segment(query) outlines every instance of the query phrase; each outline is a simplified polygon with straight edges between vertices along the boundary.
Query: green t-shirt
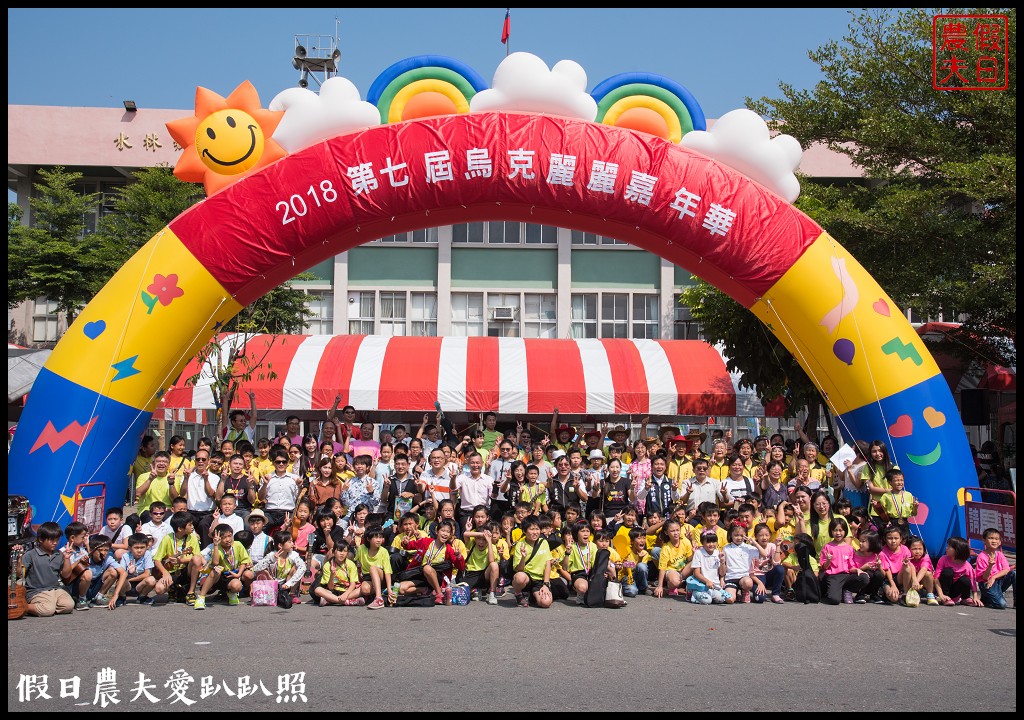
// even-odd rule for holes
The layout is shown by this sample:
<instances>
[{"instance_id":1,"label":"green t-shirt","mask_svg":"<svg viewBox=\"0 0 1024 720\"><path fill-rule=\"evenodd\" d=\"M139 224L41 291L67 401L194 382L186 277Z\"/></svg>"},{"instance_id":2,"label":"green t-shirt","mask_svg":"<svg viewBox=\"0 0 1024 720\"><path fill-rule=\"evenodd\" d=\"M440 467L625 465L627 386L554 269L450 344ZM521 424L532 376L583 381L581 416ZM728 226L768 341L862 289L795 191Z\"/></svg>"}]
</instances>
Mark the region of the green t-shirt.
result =
<instances>
[{"instance_id":1,"label":"green t-shirt","mask_svg":"<svg viewBox=\"0 0 1024 720\"><path fill-rule=\"evenodd\" d=\"M900 496L892 492L888 492L880 498L881 503L889 518L909 518L912 514L913 505L915 500L911 493L904 491Z\"/></svg>"},{"instance_id":2,"label":"green t-shirt","mask_svg":"<svg viewBox=\"0 0 1024 720\"><path fill-rule=\"evenodd\" d=\"M478 546L475 540L467 542L467 546L466 571L484 571L488 565L488 553L486 543L482 547ZM493 552L497 560L497 548Z\"/></svg>"},{"instance_id":3,"label":"green t-shirt","mask_svg":"<svg viewBox=\"0 0 1024 720\"><path fill-rule=\"evenodd\" d=\"M370 572L370 566L376 566L382 568L386 575L392 575L392 568L389 554L383 547L379 548L375 556L371 558L365 545L360 545L357 551L355 561L363 575L368 575Z\"/></svg>"},{"instance_id":4,"label":"green t-shirt","mask_svg":"<svg viewBox=\"0 0 1024 720\"><path fill-rule=\"evenodd\" d=\"M495 445L504 436L503 432L487 430L483 430L484 437L484 441L481 449L489 453L490 453Z\"/></svg>"},{"instance_id":5,"label":"green t-shirt","mask_svg":"<svg viewBox=\"0 0 1024 720\"><path fill-rule=\"evenodd\" d=\"M588 542L585 548L575 543L568 555L566 569L570 574L579 571L589 571L593 564L598 551L596 544L592 542Z\"/></svg>"},{"instance_id":6,"label":"green t-shirt","mask_svg":"<svg viewBox=\"0 0 1024 720\"><path fill-rule=\"evenodd\" d=\"M333 570L334 580L334 589L342 590L346 590L353 585L359 582L358 572L355 564L351 559L346 559L343 563L337 566L330 561L325 562L321 574L320 581L320 585L326 589L331 586L331 576Z\"/></svg>"},{"instance_id":7,"label":"green t-shirt","mask_svg":"<svg viewBox=\"0 0 1024 720\"><path fill-rule=\"evenodd\" d=\"M513 572L517 571L519 565L524 558L528 559L524 570L532 580L543 580L544 573L546 565L552 558L550 549L546 540L538 539L539 546L535 553L533 546L528 545L525 540L519 541L513 549L511 562Z\"/></svg>"},{"instance_id":8,"label":"green t-shirt","mask_svg":"<svg viewBox=\"0 0 1024 720\"><path fill-rule=\"evenodd\" d=\"M153 556L154 561L160 561L169 572L174 572L185 568L191 557L201 554L201 550L198 535L194 532L183 539L177 537L175 533L169 534L162 538ZM180 557L180 561L163 562L165 558L169 558L176 555Z\"/></svg>"}]
</instances>

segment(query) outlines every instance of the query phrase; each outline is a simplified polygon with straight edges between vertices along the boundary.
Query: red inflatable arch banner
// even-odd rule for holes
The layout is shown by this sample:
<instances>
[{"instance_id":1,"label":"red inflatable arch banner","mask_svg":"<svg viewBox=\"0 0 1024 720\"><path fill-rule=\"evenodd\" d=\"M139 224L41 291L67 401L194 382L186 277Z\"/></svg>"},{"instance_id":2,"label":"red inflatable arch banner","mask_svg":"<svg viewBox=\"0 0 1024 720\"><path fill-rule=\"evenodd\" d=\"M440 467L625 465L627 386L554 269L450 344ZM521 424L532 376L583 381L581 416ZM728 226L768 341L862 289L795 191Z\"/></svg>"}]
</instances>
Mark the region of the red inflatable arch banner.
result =
<instances>
[{"instance_id":1,"label":"red inflatable arch banner","mask_svg":"<svg viewBox=\"0 0 1024 720\"><path fill-rule=\"evenodd\" d=\"M516 220L571 228L617 238L656 254L716 285L757 314L798 358L853 438L889 438L913 493L920 498L935 543L960 524L957 479L971 468L969 451L951 394L919 337L892 302L853 257L804 214L744 175L677 144L626 129L560 117L520 113L484 112L433 118L375 127L342 135L293 153L223 189L176 218L129 261L87 307L59 343L33 389L10 454L12 467L33 467L30 475L12 476L11 491L30 495L40 519L66 519L77 485L102 480L112 501L123 496L126 472L154 408L190 358L241 308L308 267L379 237L440 225L488 220Z\"/></svg>"}]
</instances>

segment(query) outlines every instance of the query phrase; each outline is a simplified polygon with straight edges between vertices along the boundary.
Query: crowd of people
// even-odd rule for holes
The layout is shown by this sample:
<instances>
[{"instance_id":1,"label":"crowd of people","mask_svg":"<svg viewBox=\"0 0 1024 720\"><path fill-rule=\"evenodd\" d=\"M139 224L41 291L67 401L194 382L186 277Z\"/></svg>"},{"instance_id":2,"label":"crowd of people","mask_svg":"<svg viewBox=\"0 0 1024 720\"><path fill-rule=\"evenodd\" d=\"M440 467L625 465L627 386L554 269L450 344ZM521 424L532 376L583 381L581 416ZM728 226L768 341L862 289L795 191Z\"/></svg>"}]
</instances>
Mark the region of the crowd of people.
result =
<instances>
[{"instance_id":1,"label":"crowd of people","mask_svg":"<svg viewBox=\"0 0 1024 720\"><path fill-rule=\"evenodd\" d=\"M250 414L235 410L220 442L204 437L189 454L184 437L170 437L167 451L156 451L153 437L144 437L133 469L135 514L111 508L101 532L91 535L81 523L40 525L35 546L21 557L30 613L41 616L99 607L180 602L205 610L208 597L234 605L251 595L254 580L275 581L279 605L441 605L460 595L495 605L507 595L519 606L544 608L559 600L589 607L624 607L628 598L646 594L705 604L811 602L865 604L1008 606L1004 594L1015 586L1015 567L1007 563L998 529L985 531L985 548L974 557L967 540L951 536L945 548L926 548L913 523L919 506L883 441L855 441L838 468L840 442L831 434L818 441L796 426L798 437L787 441L781 434L732 441L731 431L702 432L665 426L649 437L646 417L637 438L623 425L578 429L560 421L556 407L548 429L516 422L507 432L498 431L496 413L482 413L478 422L458 430L443 413L425 414L416 434L401 424L376 435L373 423L358 423L355 407L333 407L314 434L301 434L299 417L287 418L287 431L274 438L255 438L255 399Z\"/></svg>"}]
</instances>

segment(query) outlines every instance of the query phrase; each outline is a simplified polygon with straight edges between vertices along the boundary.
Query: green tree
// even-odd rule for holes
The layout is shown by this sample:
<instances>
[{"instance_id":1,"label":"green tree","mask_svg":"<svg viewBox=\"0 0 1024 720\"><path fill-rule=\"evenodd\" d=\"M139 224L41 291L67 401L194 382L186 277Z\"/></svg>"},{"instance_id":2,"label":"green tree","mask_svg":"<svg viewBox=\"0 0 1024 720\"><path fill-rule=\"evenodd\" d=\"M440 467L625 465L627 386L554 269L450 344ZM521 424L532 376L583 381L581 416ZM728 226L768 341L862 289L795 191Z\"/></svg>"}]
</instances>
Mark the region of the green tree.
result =
<instances>
[{"instance_id":1,"label":"green tree","mask_svg":"<svg viewBox=\"0 0 1024 720\"><path fill-rule=\"evenodd\" d=\"M86 217L96 209L100 201L98 193L82 195L77 186L83 175L58 166L50 170L40 170L41 182L35 184L36 195L29 200L32 213L32 226L22 224L21 208L9 202L8 225L9 238L8 281L8 308L38 297L45 297L54 302L58 311L66 314L69 325L85 305L105 283L111 275L99 238L94 234L86 234Z\"/></svg>"},{"instance_id":2,"label":"green tree","mask_svg":"<svg viewBox=\"0 0 1024 720\"><path fill-rule=\"evenodd\" d=\"M941 92L932 88L932 16L945 10L852 12L848 35L809 53L824 78L809 91L782 84L780 98L747 99L748 107L767 118L771 127L796 137L805 147L816 141L850 157L865 173L867 183L826 185L802 178L802 195L796 204L840 241L864 266L901 308L913 307L922 315L962 313L966 317L960 332L944 350L975 360L1015 364L1016 267L1015 262L1016 173L1015 54L1010 52L1009 89L1002 92ZM744 338L763 338L758 321L740 305L699 284L683 296L710 342L724 342L745 384L757 384L762 398L771 398L778 386L765 374L780 373L789 378L795 400L804 398L802 373L794 371L788 353L775 343L779 361L765 368L764 349ZM1016 10L985 10L979 14L1003 14L1009 17L1008 47L1015 48Z\"/></svg>"}]
</instances>

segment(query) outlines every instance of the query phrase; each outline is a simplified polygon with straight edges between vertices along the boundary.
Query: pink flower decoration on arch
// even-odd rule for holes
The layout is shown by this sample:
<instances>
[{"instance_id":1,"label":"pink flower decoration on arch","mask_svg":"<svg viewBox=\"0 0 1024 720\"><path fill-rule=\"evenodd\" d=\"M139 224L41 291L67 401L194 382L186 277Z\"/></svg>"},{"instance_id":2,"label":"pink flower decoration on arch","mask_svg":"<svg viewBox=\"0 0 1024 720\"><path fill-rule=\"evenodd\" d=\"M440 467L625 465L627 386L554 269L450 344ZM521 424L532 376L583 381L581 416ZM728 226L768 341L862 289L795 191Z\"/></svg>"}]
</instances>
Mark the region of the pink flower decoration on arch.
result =
<instances>
[{"instance_id":1,"label":"pink flower decoration on arch","mask_svg":"<svg viewBox=\"0 0 1024 720\"><path fill-rule=\"evenodd\" d=\"M147 287L147 292L153 295L163 306L167 306L175 299L184 295L184 291L177 286L178 280L178 274L170 274L166 276L160 274L156 274L151 285Z\"/></svg>"}]
</instances>

